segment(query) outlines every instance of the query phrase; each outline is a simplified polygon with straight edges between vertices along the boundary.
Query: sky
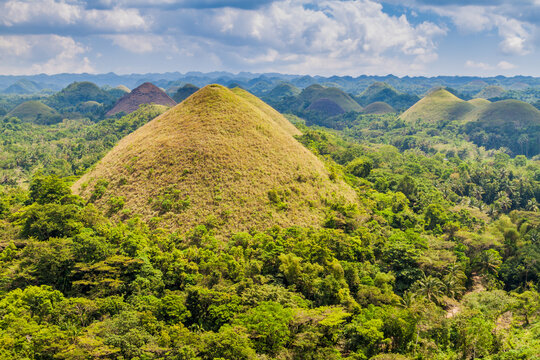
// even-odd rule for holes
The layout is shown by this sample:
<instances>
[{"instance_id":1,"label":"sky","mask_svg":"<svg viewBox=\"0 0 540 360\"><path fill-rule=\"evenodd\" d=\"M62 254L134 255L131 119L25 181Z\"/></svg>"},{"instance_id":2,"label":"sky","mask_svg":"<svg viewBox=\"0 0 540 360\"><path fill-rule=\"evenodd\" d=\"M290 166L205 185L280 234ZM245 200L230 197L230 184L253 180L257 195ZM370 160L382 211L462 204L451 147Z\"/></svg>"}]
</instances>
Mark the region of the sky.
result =
<instances>
[{"instance_id":1,"label":"sky","mask_svg":"<svg viewBox=\"0 0 540 360\"><path fill-rule=\"evenodd\" d=\"M150 73L199 71L204 72L218 71L323 75L380 75L393 74L399 76L473 75L477 76L514 75L540 76L539 50L540 0L261 0L255 1L237 0L0 0L0 73L5 75L73 73Z\"/></svg>"}]
</instances>

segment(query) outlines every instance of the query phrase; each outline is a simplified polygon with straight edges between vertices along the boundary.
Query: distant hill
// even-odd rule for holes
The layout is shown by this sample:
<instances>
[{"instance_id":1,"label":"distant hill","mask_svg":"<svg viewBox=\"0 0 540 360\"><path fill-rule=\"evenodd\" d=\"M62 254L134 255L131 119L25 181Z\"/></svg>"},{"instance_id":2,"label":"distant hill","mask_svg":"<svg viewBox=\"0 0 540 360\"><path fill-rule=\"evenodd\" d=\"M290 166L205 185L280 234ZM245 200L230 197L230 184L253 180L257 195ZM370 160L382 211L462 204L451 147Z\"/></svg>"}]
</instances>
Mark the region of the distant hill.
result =
<instances>
[{"instance_id":1,"label":"distant hill","mask_svg":"<svg viewBox=\"0 0 540 360\"><path fill-rule=\"evenodd\" d=\"M264 96L264 97L273 101L279 100L285 97L292 97L297 96L301 93L300 89L290 83L282 82L276 86Z\"/></svg>"},{"instance_id":2,"label":"distant hill","mask_svg":"<svg viewBox=\"0 0 540 360\"><path fill-rule=\"evenodd\" d=\"M103 104L112 104L118 97L90 82L75 82L50 97L47 102L50 106L60 110L60 109L74 107L81 103L89 101L94 101Z\"/></svg>"},{"instance_id":3,"label":"distant hill","mask_svg":"<svg viewBox=\"0 0 540 360\"><path fill-rule=\"evenodd\" d=\"M167 95L164 91L152 84L147 82L141 85L125 95L117 101L113 108L106 113L106 116L112 116L119 113L123 113L128 114L138 109L141 104L155 104L169 106L173 106L177 103Z\"/></svg>"},{"instance_id":4,"label":"distant hill","mask_svg":"<svg viewBox=\"0 0 540 360\"><path fill-rule=\"evenodd\" d=\"M42 88L39 84L33 81L25 79L21 79L16 82L8 87L4 90L2 92L6 94L16 94L21 95L28 94L32 94L40 92Z\"/></svg>"},{"instance_id":5,"label":"distant hill","mask_svg":"<svg viewBox=\"0 0 540 360\"><path fill-rule=\"evenodd\" d=\"M484 88L481 91L475 95L475 97L480 98L488 99L501 97L506 93L505 89L499 86L488 86Z\"/></svg>"},{"instance_id":6,"label":"distant hill","mask_svg":"<svg viewBox=\"0 0 540 360\"><path fill-rule=\"evenodd\" d=\"M183 231L203 223L210 227L218 228L220 234L278 225L321 226L326 216L326 205L338 201L347 203L356 201L356 193L340 179L332 180L323 163L291 136L300 133L286 119L270 107L244 90L237 88L231 90L219 85L208 85L189 98L121 140L96 166L73 186L74 191L95 202L101 208L108 209L110 201L122 197L125 202L124 209L140 215L146 220L153 218L162 226ZM94 190L99 180L100 187L107 183L105 194L100 198Z\"/></svg>"},{"instance_id":7,"label":"distant hill","mask_svg":"<svg viewBox=\"0 0 540 360\"><path fill-rule=\"evenodd\" d=\"M355 100L362 106L366 106L372 103L380 102L384 102L397 109L407 109L419 100L419 97L413 94L402 94L389 85L383 82L375 82L359 95L355 96Z\"/></svg>"},{"instance_id":8,"label":"distant hill","mask_svg":"<svg viewBox=\"0 0 540 360\"><path fill-rule=\"evenodd\" d=\"M474 117L466 125L465 129L475 143L486 148L496 148L505 147L511 150L515 154L524 154L530 156L540 153L540 111L530 104L516 100L504 100L492 103L485 106L479 111L474 113Z\"/></svg>"},{"instance_id":9,"label":"distant hill","mask_svg":"<svg viewBox=\"0 0 540 360\"><path fill-rule=\"evenodd\" d=\"M200 89L196 86L192 84L185 84L185 85L181 87L176 91L172 97L172 98L176 103L180 103Z\"/></svg>"},{"instance_id":10,"label":"distant hill","mask_svg":"<svg viewBox=\"0 0 540 360\"><path fill-rule=\"evenodd\" d=\"M383 114L392 113L396 112L396 111L393 107L388 104L387 103L378 101L370 104L364 108L363 113L366 114L379 114L379 115Z\"/></svg>"},{"instance_id":11,"label":"distant hill","mask_svg":"<svg viewBox=\"0 0 540 360\"><path fill-rule=\"evenodd\" d=\"M307 109L314 103L319 100L324 99L327 104L331 102L340 107L345 112L355 111L359 112L362 111L362 107L349 95L340 89L333 87L325 87L315 84L304 89L298 96L298 101L301 109Z\"/></svg>"},{"instance_id":12,"label":"distant hill","mask_svg":"<svg viewBox=\"0 0 540 360\"><path fill-rule=\"evenodd\" d=\"M491 104L491 103L489 100L481 98L476 98L474 99L468 100L469 103L473 105L478 107L481 106L485 106Z\"/></svg>"},{"instance_id":13,"label":"distant hill","mask_svg":"<svg viewBox=\"0 0 540 360\"><path fill-rule=\"evenodd\" d=\"M25 122L30 122L38 124L47 124L45 125L56 123L62 121L61 116L53 109L39 101L27 101L19 105L9 112L6 116L9 117L16 117Z\"/></svg>"},{"instance_id":14,"label":"distant hill","mask_svg":"<svg viewBox=\"0 0 540 360\"><path fill-rule=\"evenodd\" d=\"M430 93L423 98L402 114L400 118L408 123L429 123L433 124L437 123L441 124L457 120L463 120L466 114L473 110L475 107L474 105L457 97L444 89L438 89Z\"/></svg>"}]
</instances>

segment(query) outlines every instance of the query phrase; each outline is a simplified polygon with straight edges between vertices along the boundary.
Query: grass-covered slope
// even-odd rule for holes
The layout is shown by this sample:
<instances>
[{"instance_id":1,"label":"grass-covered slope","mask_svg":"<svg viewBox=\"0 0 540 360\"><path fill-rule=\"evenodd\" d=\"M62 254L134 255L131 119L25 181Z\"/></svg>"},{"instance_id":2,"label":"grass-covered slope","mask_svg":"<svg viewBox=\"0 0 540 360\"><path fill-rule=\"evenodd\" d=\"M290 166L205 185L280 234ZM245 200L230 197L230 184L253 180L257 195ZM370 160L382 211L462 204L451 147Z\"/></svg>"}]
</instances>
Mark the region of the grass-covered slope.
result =
<instances>
[{"instance_id":1,"label":"grass-covered slope","mask_svg":"<svg viewBox=\"0 0 540 360\"><path fill-rule=\"evenodd\" d=\"M129 114L137 110L141 104L156 104L158 105L173 106L177 103L165 93L165 91L150 83L146 82L134 89L129 93L126 94L116 102L113 108L106 113L107 116L112 116L121 113Z\"/></svg>"},{"instance_id":2,"label":"grass-covered slope","mask_svg":"<svg viewBox=\"0 0 540 360\"><path fill-rule=\"evenodd\" d=\"M419 100L418 96L411 94L403 94L399 92L391 86L383 82L375 82L359 95L354 98L360 105L365 106L377 102L384 102L397 109L407 109Z\"/></svg>"},{"instance_id":3,"label":"grass-covered slope","mask_svg":"<svg viewBox=\"0 0 540 360\"><path fill-rule=\"evenodd\" d=\"M466 126L466 130L476 144L490 148L496 148L505 147L511 150L515 154L534 155L540 153L540 111L530 104L516 100L503 100L483 106L479 111L473 113L474 116Z\"/></svg>"},{"instance_id":4,"label":"grass-covered slope","mask_svg":"<svg viewBox=\"0 0 540 360\"><path fill-rule=\"evenodd\" d=\"M353 202L357 194L340 180L330 180L330 175L322 162L293 138L291 125L271 108L241 89L230 90L218 85L209 85L125 138L91 171L80 179L72 188L84 197L95 200L100 207L107 208L118 202L125 202L124 209L148 219L159 216L162 225L175 229L186 230L198 224L206 223L219 228L221 233L280 225L320 226L325 218L324 205L340 197Z\"/></svg>"},{"instance_id":5,"label":"grass-covered slope","mask_svg":"<svg viewBox=\"0 0 540 360\"><path fill-rule=\"evenodd\" d=\"M48 124L55 123L61 121L61 118L55 110L39 101L27 101L19 105L12 110L7 114L7 117L16 117L25 122L31 122L41 124Z\"/></svg>"},{"instance_id":6,"label":"grass-covered slope","mask_svg":"<svg viewBox=\"0 0 540 360\"><path fill-rule=\"evenodd\" d=\"M400 116L402 120L408 123L428 123L432 124L439 123L446 123L451 121L460 120L468 113L474 109L474 105L457 97L444 89L439 89L430 93L419 101Z\"/></svg>"},{"instance_id":7,"label":"grass-covered slope","mask_svg":"<svg viewBox=\"0 0 540 360\"><path fill-rule=\"evenodd\" d=\"M506 92L506 90L500 86L492 85L493 86L488 86L484 88L478 93L477 92L476 97L481 98L488 99L502 97Z\"/></svg>"},{"instance_id":8,"label":"grass-covered slope","mask_svg":"<svg viewBox=\"0 0 540 360\"><path fill-rule=\"evenodd\" d=\"M200 89L196 86L192 84L186 84L178 89L171 98L177 103L180 103Z\"/></svg>"},{"instance_id":9,"label":"grass-covered slope","mask_svg":"<svg viewBox=\"0 0 540 360\"><path fill-rule=\"evenodd\" d=\"M89 101L95 101L99 103L106 104L113 103L116 98L114 95L99 87L95 84L90 82L85 81L83 82L75 82L50 97L47 101L49 105L59 110L64 109L69 109L81 103Z\"/></svg>"},{"instance_id":10,"label":"grass-covered slope","mask_svg":"<svg viewBox=\"0 0 540 360\"><path fill-rule=\"evenodd\" d=\"M393 107L388 104L384 102L379 101L370 104L364 108L363 113L368 114L377 114L381 115L382 114L393 113L396 111Z\"/></svg>"},{"instance_id":11,"label":"grass-covered slope","mask_svg":"<svg viewBox=\"0 0 540 360\"><path fill-rule=\"evenodd\" d=\"M295 86L289 83L283 82L274 87L273 89L266 94L265 93L265 98L267 98L275 101L276 100L286 97L294 96L298 96L301 92L301 90Z\"/></svg>"},{"instance_id":12,"label":"grass-covered slope","mask_svg":"<svg viewBox=\"0 0 540 360\"><path fill-rule=\"evenodd\" d=\"M326 87L316 84L308 87L302 91L298 98L302 104L301 106L305 109L318 100L325 99L334 103L340 107L345 112L355 111L360 112L362 108L353 98L343 91L334 87Z\"/></svg>"}]
</instances>

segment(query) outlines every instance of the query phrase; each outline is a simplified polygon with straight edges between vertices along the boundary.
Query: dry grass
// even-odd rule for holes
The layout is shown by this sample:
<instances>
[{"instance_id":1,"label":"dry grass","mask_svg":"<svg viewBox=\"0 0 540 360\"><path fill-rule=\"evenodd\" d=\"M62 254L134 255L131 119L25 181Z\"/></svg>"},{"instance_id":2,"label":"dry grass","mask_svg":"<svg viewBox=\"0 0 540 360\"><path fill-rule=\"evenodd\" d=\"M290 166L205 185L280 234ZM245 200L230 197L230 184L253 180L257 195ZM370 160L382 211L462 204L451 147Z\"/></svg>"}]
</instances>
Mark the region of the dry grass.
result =
<instances>
[{"instance_id":1,"label":"dry grass","mask_svg":"<svg viewBox=\"0 0 540 360\"><path fill-rule=\"evenodd\" d=\"M74 191L89 199L98 179L106 179L109 183L105 195L95 202L107 211L109 198L120 196L125 197L125 207L147 220L158 215L162 218L161 226L182 230L187 230L198 224L209 222L223 233L280 225L319 226L324 218L324 199L342 197L348 202L356 202L356 193L341 180L331 181L323 163L293 138L292 134L300 133L284 117L252 95L240 89L230 90L218 85L209 85L120 141L91 171L73 185ZM181 210L162 214L151 205L169 187L173 187L179 199L189 199L189 205Z\"/></svg>"}]
</instances>

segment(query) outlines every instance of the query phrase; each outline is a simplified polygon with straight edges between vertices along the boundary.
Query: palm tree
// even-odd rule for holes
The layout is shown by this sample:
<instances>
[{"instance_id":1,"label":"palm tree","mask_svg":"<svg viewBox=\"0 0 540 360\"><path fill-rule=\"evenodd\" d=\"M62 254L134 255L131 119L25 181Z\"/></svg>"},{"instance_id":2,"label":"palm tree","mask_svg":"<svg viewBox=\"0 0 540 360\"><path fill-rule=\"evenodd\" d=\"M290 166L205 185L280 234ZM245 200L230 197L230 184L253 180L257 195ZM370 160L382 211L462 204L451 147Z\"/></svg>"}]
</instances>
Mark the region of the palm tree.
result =
<instances>
[{"instance_id":1,"label":"palm tree","mask_svg":"<svg viewBox=\"0 0 540 360\"><path fill-rule=\"evenodd\" d=\"M502 258L498 251L493 249L489 249L482 252L475 260L474 268L478 271L487 274L491 275L496 276L498 275L498 271L502 263Z\"/></svg>"},{"instance_id":2,"label":"palm tree","mask_svg":"<svg viewBox=\"0 0 540 360\"><path fill-rule=\"evenodd\" d=\"M444 286L443 282L439 279L430 275L426 277L425 272L422 278L416 281L414 285L413 285L415 289L417 294L425 297L428 301L439 302L444 295Z\"/></svg>"},{"instance_id":3,"label":"palm tree","mask_svg":"<svg viewBox=\"0 0 540 360\"><path fill-rule=\"evenodd\" d=\"M527 205L527 209L528 211L537 212L539 211L539 205L536 199L535 198L531 198L533 199L528 200Z\"/></svg>"}]
</instances>

